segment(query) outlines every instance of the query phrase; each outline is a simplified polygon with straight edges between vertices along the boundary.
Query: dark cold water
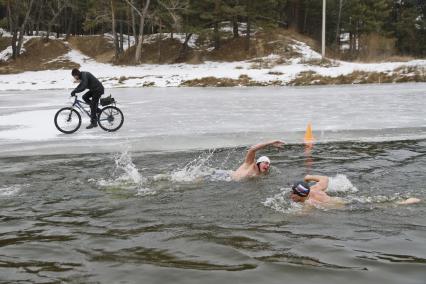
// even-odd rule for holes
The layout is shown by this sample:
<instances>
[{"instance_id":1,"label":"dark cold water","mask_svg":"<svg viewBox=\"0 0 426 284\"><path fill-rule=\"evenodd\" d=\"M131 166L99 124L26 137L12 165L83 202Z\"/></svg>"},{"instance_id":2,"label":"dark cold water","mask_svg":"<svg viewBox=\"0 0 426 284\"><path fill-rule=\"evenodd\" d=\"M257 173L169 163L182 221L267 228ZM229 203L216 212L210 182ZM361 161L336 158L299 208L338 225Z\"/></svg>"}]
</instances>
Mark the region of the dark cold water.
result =
<instances>
[{"instance_id":1,"label":"dark cold water","mask_svg":"<svg viewBox=\"0 0 426 284\"><path fill-rule=\"evenodd\" d=\"M205 150L176 151L147 153L130 149L107 154L43 155L0 157L0 283L331 283L425 283L426 275L426 147L426 140L415 140L379 142L337 142L316 144L310 153L305 152L303 144L286 145L282 152L271 149L262 152L270 156L273 164L270 176L238 183L229 180L228 170L235 169L243 158L246 148L224 148ZM330 194L342 197L348 204L342 209L314 208L307 211L288 201L289 184L309 173L323 174L334 177ZM423 203L397 206L396 202L409 197L421 198Z\"/></svg>"},{"instance_id":2,"label":"dark cold water","mask_svg":"<svg viewBox=\"0 0 426 284\"><path fill-rule=\"evenodd\" d=\"M125 116L125 123L117 133L107 133L98 129L86 130L87 118L83 119L83 128L72 135L62 134L54 128L53 117L59 108L70 105L67 90L0 92L0 283L301 283L336 284L367 283L426 284L426 149L426 84L390 84L384 85L259 88L148 88L111 90ZM339 209L302 207L288 201L289 185L308 173L330 175L332 179L328 192L343 199L347 205ZM288 143L282 151L268 149L258 154L269 154L273 164L270 176L242 182L229 181L229 171L236 168L243 159L248 146L271 139L281 139ZM309 152L301 143L308 122L312 123L316 143ZM422 199L421 203L410 205L396 205L409 196Z\"/></svg>"}]
</instances>

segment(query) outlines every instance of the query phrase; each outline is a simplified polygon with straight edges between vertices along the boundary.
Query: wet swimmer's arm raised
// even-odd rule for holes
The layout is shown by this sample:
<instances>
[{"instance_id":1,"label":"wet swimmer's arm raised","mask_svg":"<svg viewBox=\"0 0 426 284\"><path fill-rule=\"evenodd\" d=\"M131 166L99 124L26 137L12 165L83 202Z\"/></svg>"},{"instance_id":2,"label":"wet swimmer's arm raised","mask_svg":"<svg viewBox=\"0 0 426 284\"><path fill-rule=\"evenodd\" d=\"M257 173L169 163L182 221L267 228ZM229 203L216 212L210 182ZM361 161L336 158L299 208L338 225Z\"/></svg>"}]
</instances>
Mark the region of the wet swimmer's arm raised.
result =
<instances>
[{"instance_id":1,"label":"wet swimmer's arm raised","mask_svg":"<svg viewBox=\"0 0 426 284\"><path fill-rule=\"evenodd\" d=\"M269 142L257 144L249 148L245 157L244 161L236 171L232 173L232 178L237 181L245 178L258 176L259 175L268 173L270 165L270 161L268 157L264 156L259 157L256 161L256 151L260 150L269 146L272 146L276 148L283 148L284 142L278 140L274 140Z\"/></svg>"},{"instance_id":2,"label":"wet swimmer's arm raised","mask_svg":"<svg viewBox=\"0 0 426 284\"><path fill-rule=\"evenodd\" d=\"M254 164L255 162L255 160L256 152L269 146L272 146L276 148L280 148L282 149L284 145L284 142L278 140L274 140L274 141L267 142L265 143L261 143L251 146L249 150L247 152L244 163L249 164Z\"/></svg>"},{"instance_id":3,"label":"wet swimmer's arm raised","mask_svg":"<svg viewBox=\"0 0 426 284\"><path fill-rule=\"evenodd\" d=\"M304 182L308 182L307 183L311 182L315 182L315 185L311 186L310 189L313 190L317 190L326 191L328 187L329 178L327 176L315 175L306 175L304 178Z\"/></svg>"}]
</instances>

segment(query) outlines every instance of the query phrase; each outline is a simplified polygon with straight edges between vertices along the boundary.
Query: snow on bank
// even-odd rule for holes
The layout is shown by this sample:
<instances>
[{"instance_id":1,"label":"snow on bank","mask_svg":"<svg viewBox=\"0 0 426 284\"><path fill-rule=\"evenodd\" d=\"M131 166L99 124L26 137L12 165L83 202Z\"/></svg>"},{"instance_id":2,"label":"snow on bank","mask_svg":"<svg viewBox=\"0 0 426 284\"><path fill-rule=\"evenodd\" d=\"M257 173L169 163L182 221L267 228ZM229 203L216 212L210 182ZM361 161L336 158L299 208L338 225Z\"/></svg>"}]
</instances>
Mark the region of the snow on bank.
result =
<instances>
[{"instance_id":1,"label":"snow on bank","mask_svg":"<svg viewBox=\"0 0 426 284\"><path fill-rule=\"evenodd\" d=\"M61 58L80 64L82 70L91 72L101 80L106 88L133 87L153 86L160 87L175 87L181 85L183 81L211 77L237 79L242 75L246 75L255 81L265 83L276 81L281 81L284 86L295 78L301 72L312 71L324 76L336 77L340 75L346 75L355 71L376 72L386 72L391 73L394 69L405 66L410 67L415 66L426 70L426 60L416 60L405 62L372 63L368 64L334 61L331 66L326 67L309 63L309 60L318 60L322 57L303 42L294 41L293 48L301 56L283 64L270 64L274 67L267 66L257 65L252 61L222 62L207 62L200 64L175 64L165 65L145 64L137 66L120 66L109 64L99 63L77 51L73 50ZM27 72L0 76L0 90L28 90L51 89L71 89L75 87L69 70L48 70L47 71ZM261 61L274 63L279 59L279 55L270 55L259 59Z\"/></svg>"},{"instance_id":2,"label":"snow on bank","mask_svg":"<svg viewBox=\"0 0 426 284\"><path fill-rule=\"evenodd\" d=\"M13 54L12 46L8 46L6 49L2 50L0 50L0 61L5 61L9 60L12 56ZM22 46L20 52L20 54L22 54L26 51L24 47L24 46L30 39L35 38L40 38L40 36L29 36L25 35L23 38ZM9 32L1 28L0 29L0 36L11 38L12 36L13 35ZM40 35L43 35L43 32L41 32Z\"/></svg>"},{"instance_id":3,"label":"snow on bank","mask_svg":"<svg viewBox=\"0 0 426 284\"><path fill-rule=\"evenodd\" d=\"M145 35L144 38L144 44L150 44L155 43L160 37L162 40L171 39L171 34L169 33L165 33L161 34L161 35L157 33L158 34L153 34ZM133 36L128 35L124 35L123 42L123 49L126 50L132 46L134 46L136 42L135 37ZM197 47L196 42L198 38L198 35L192 35L190 39L187 44L191 48L196 49ZM186 38L186 34L184 33L174 33L173 35L173 39L175 39L182 43L184 43L184 42ZM106 38L110 43L114 43L114 38L113 34L109 33L104 33L104 38Z\"/></svg>"},{"instance_id":4,"label":"snow on bank","mask_svg":"<svg viewBox=\"0 0 426 284\"><path fill-rule=\"evenodd\" d=\"M11 37L11 33L10 33L7 31L1 28L0 29L0 36Z\"/></svg>"},{"instance_id":5,"label":"snow on bank","mask_svg":"<svg viewBox=\"0 0 426 284\"><path fill-rule=\"evenodd\" d=\"M8 46L7 48L1 51L0 52L0 61L6 61L8 60L12 57L13 53L12 46ZM22 54L26 51L24 47L25 43L31 38L29 37L25 37L23 40L22 46L20 52L20 54Z\"/></svg>"}]
</instances>

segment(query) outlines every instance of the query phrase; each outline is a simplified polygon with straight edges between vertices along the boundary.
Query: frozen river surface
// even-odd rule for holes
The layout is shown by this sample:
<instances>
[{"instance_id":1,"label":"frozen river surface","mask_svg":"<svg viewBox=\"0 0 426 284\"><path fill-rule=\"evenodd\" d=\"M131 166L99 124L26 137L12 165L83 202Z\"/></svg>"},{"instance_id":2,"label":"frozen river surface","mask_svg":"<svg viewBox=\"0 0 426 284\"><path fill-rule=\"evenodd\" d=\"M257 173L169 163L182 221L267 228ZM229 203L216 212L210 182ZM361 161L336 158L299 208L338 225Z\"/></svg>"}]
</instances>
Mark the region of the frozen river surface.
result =
<instances>
[{"instance_id":1,"label":"frozen river surface","mask_svg":"<svg viewBox=\"0 0 426 284\"><path fill-rule=\"evenodd\" d=\"M212 89L190 88L114 89L109 91L116 99L125 116L124 126L117 133L106 133L99 128L89 131L84 128L89 122L86 116L81 129L77 133L70 135L63 134L57 131L53 123L54 114L59 108L72 104L68 101L69 91L60 90L0 92L0 135L1 155L29 153L64 153L105 152L116 151L118 147L127 147L139 151L151 151L201 149L217 147L231 147L250 144L267 139L278 138L290 143L301 143L307 124L311 122L317 142L340 141L385 141L426 137L426 118L425 113L426 103L425 84L396 84L387 85L340 86L297 88L284 87L276 88L218 88Z\"/></svg>"}]
</instances>

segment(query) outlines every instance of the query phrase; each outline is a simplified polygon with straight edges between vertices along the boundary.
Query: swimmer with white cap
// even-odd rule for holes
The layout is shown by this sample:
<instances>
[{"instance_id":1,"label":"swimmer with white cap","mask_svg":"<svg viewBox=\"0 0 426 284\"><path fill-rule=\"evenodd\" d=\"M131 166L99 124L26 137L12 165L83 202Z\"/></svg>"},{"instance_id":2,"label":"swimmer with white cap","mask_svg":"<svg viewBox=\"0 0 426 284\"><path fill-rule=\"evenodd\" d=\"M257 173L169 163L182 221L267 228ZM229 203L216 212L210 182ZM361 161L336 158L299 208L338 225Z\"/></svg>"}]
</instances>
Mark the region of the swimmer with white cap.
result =
<instances>
[{"instance_id":1,"label":"swimmer with white cap","mask_svg":"<svg viewBox=\"0 0 426 284\"><path fill-rule=\"evenodd\" d=\"M232 179L238 181L246 178L250 178L266 174L269 172L270 164L271 163L269 158L265 156L261 156L256 161L256 151L263 149L270 146L277 148L283 148L284 142L277 140L259 144L253 146L248 150L244 161L237 170L232 173Z\"/></svg>"}]
</instances>

